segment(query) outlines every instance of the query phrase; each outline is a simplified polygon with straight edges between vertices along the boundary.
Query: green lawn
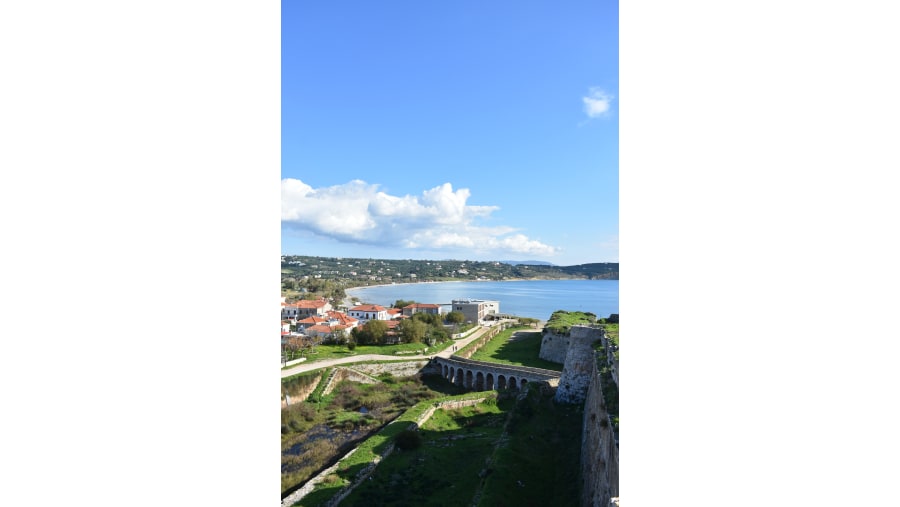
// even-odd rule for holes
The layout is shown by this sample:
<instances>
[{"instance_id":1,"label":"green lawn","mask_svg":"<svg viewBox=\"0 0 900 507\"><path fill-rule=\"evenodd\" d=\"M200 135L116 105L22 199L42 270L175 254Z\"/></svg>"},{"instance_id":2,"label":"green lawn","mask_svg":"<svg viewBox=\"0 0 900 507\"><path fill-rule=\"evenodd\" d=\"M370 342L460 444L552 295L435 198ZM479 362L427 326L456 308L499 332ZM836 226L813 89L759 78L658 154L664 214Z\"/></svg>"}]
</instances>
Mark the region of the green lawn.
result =
<instances>
[{"instance_id":1,"label":"green lawn","mask_svg":"<svg viewBox=\"0 0 900 507\"><path fill-rule=\"evenodd\" d=\"M542 336L541 331L529 331L529 327L519 327L505 330L492 339L477 351L470 359L505 364L541 368L561 372L563 365L548 361L539 358L540 347ZM516 335L515 339L511 340L512 336Z\"/></svg>"}]
</instances>

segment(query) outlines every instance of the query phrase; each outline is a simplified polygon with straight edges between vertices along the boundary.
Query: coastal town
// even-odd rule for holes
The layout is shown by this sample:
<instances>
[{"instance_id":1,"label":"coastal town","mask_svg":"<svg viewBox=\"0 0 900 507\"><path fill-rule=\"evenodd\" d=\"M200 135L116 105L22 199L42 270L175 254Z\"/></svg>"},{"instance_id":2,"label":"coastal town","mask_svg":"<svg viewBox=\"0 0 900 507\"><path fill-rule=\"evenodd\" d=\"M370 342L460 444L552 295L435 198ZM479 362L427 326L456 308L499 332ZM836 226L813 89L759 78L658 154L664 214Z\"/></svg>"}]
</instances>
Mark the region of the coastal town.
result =
<instances>
[{"instance_id":1,"label":"coastal town","mask_svg":"<svg viewBox=\"0 0 900 507\"><path fill-rule=\"evenodd\" d=\"M412 322L416 314L432 317L425 320L432 323L440 323L449 330L458 329L460 324L469 326L500 322L502 318L499 301L472 299L453 300L450 305L412 302L399 308L372 304L346 305L353 300L348 299L339 303L325 298L289 301L283 295L281 303L281 329L282 363L287 364L290 351L314 350L315 346L330 343L353 346L358 342L359 330L366 328L371 333L373 328L379 327L381 331L374 344L387 345L419 341L424 337L412 332L404 333L404 322ZM369 325L370 322L379 322L379 326ZM449 311L444 310L446 306L450 307Z\"/></svg>"}]
</instances>

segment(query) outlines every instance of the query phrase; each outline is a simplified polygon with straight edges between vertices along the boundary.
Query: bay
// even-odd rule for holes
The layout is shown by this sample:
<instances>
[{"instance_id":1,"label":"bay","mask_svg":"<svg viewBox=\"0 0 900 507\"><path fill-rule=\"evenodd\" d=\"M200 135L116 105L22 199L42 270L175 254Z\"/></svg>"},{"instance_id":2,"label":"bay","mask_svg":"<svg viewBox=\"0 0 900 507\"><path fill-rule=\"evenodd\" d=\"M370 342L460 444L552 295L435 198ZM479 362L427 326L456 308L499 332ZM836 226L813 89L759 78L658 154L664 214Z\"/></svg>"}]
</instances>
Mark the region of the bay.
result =
<instances>
[{"instance_id":1,"label":"bay","mask_svg":"<svg viewBox=\"0 0 900 507\"><path fill-rule=\"evenodd\" d=\"M473 299L496 300L500 302L499 309L501 313L546 320L557 310L592 312L598 317L607 317L611 314L619 313L618 280L523 280L515 281L441 282L400 284L366 287L359 287L346 290L347 295L359 298L362 303L375 304L390 307L397 300L412 300L417 302L445 305L444 310L448 312L451 301L455 299Z\"/></svg>"}]
</instances>

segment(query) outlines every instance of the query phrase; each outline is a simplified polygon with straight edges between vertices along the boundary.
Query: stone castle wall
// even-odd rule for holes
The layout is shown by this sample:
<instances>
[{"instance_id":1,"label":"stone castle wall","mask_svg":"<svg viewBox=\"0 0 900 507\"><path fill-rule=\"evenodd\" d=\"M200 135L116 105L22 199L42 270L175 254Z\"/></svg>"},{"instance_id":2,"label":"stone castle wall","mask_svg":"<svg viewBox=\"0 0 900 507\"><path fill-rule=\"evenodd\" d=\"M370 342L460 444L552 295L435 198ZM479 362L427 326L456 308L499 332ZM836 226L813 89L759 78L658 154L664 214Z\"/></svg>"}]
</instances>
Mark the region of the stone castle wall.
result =
<instances>
[{"instance_id":1,"label":"stone castle wall","mask_svg":"<svg viewBox=\"0 0 900 507\"><path fill-rule=\"evenodd\" d=\"M613 429L613 422L607 412L602 392L600 376L595 360L592 378L585 400L581 451L582 485L581 507L609 506L611 500L619 497L618 484L618 445Z\"/></svg>"},{"instance_id":2,"label":"stone castle wall","mask_svg":"<svg viewBox=\"0 0 900 507\"><path fill-rule=\"evenodd\" d=\"M539 355L540 358L545 360L563 364L565 360L569 345L571 340L569 336L556 334L551 332L545 332L543 335Z\"/></svg>"},{"instance_id":3,"label":"stone castle wall","mask_svg":"<svg viewBox=\"0 0 900 507\"><path fill-rule=\"evenodd\" d=\"M546 332L542 341L540 357L549 361L560 362L564 365L555 397L555 401L576 404L584 403L584 414L581 449L582 492L581 507L607 506L618 499L618 443L614 433L613 422L607 411L603 396L601 379L598 366L598 357L592 346L595 342L601 339L608 354L599 360L609 363L614 374L613 378L618 384L618 363L602 329L585 326L573 326L567 336Z\"/></svg>"},{"instance_id":4,"label":"stone castle wall","mask_svg":"<svg viewBox=\"0 0 900 507\"><path fill-rule=\"evenodd\" d=\"M555 400L559 402L579 404L584 402L593 377L592 372L596 371L596 362L595 355L592 345L604 336L602 329L585 326L572 326L568 336L557 335L550 333L546 334L542 343L542 353L540 357L544 357L544 343L547 343L547 356L558 356L561 347L560 343L566 343L566 348L563 371L560 378Z\"/></svg>"}]
</instances>

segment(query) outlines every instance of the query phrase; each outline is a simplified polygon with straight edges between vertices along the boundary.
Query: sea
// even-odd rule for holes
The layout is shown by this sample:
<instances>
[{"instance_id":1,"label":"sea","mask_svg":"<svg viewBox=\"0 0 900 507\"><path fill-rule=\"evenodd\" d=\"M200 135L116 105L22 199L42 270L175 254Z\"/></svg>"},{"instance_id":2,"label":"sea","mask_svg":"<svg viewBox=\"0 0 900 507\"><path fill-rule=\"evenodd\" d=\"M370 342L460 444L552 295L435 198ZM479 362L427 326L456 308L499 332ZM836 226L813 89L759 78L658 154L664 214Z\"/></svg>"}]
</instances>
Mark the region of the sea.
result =
<instances>
[{"instance_id":1,"label":"sea","mask_svg":"<svg viewBox=\"0 0 900 507\"><path fill-rule=\"evenodd\" d=\"M412 300L417 302L443 305L445 311L449 311L452 299L479 299L499 301L499 313L532 318L546 321L555 310L591 312L600 318L619 313L619 303L618 280L518 280L513 281L440 282L398 284L346 289L347 296L359 298L362 303L379 305L390 307L397 300Z\"/></svg>"}]
</instances>

